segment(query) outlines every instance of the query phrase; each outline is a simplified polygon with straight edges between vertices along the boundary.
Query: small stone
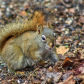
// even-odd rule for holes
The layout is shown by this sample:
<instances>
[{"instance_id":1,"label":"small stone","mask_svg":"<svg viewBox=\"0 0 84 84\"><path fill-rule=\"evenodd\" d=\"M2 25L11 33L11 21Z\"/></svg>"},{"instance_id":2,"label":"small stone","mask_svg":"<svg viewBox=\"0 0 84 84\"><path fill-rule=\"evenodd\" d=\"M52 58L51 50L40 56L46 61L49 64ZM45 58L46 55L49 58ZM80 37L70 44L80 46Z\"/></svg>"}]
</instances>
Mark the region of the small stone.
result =
<instances>
[{"instance_id":1,"label":"small stone","mask_svg":"<svg viewBox=\"0 0 84 84\"><path fill-rule=\"evenodd\" d=\"M12 8L13 8L13 7L12 3L9 7Z\"/></svg>"},{"instance_id":2,"label":"small stone","mask_svg":"<svg viewBox=\"0 0 84 84\"><path fill-rule=\"evenodd\" d=\"M6 8L6 11L9 12L10 12L10 8Z\"/></svg>"},{"instance_id":3,"label":"small stone","mask_svg":"<svg viewBox=\"0 0 84 84\"><path fill-rule=\"evenodd\" d=\"M22 83L26 82L22 79L17 80L18 83Z\"/></svg>"}]
</instances>

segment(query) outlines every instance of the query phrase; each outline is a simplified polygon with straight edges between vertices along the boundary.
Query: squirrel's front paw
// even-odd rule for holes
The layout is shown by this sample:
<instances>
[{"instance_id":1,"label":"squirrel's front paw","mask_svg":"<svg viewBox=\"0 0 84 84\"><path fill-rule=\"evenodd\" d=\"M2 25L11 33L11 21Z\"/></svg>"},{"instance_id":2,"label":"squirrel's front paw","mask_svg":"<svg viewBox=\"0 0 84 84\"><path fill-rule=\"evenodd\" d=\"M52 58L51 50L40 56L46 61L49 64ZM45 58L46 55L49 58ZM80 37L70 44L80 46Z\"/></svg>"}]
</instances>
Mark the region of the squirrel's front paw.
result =
<instances>
[{"instance_id":1,"label":"squirrel's front paw","mask_svg":"<svg viewBox=\"0 0 84 84\"><path fill-rule=\"evenodd\" d=\"M38 62L42 60L42 56L38 53L40 52L36 52L35 56L33 58L35 62Z\"/></svg>"}]
</instances>

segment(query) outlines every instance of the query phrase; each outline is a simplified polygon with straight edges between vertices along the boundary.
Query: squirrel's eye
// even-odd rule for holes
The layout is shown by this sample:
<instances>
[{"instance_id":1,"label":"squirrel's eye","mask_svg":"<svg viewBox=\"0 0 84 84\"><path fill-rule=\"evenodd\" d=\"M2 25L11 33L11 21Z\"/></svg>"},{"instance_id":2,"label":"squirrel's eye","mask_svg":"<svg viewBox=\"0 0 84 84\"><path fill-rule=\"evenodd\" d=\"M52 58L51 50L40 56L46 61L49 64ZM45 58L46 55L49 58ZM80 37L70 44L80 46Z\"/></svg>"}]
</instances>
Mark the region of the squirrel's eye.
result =
<instances>
[{"instance_id":1,"label":"squirrel's eye","mask_svg":"<svg viewBox=\"0 0 84 84\"><path fill-rule=\"evenodd\" d=\"M46 39L45 35L42 35L42 40L46 40Z\"/></svg>"}]
</instances>

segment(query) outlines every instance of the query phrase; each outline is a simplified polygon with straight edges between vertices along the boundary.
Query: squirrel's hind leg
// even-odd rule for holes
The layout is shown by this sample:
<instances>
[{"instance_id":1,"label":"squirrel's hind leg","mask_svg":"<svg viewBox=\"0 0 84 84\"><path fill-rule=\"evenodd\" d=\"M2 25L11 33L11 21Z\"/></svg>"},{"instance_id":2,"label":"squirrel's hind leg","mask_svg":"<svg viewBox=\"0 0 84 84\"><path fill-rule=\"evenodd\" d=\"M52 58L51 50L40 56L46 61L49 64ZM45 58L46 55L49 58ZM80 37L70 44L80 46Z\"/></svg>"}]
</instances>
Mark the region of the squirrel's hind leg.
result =
<instances>
[{"instance_id":1,"label":"squirrel's hind leg","mask_svg":"<svg viewBox=\"0 0 84 84\"><path fill-rule=\"evenodd\" d=\"M20 47L16 44L9 44L11 45L7 45L3 50L2 54L4 62L6 62L8 66L9 70L16 70L21 69L25 66L23 66L23 61L24 55L22 50L21 47Z\"/></svg>"}]
</instances>

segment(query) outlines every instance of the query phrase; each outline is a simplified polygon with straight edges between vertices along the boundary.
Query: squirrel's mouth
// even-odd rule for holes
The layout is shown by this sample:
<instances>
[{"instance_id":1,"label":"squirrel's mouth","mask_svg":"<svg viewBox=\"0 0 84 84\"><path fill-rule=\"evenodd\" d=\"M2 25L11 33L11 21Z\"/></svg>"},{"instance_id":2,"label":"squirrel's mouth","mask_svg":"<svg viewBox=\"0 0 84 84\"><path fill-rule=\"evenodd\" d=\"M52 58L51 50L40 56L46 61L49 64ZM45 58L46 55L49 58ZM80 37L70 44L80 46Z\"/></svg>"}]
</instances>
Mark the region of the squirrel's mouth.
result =
<instances>
[{"instance_id":1,"label":"squirrel's mouth","mask_svg":"<svg viewBox=\"0 0 84 84\"><path fill-rule=\"evenodd\" d=\"M52 48L46 45L45 48L45 49L50 50L52 50Z\"/></svg>"}]
</instances>

